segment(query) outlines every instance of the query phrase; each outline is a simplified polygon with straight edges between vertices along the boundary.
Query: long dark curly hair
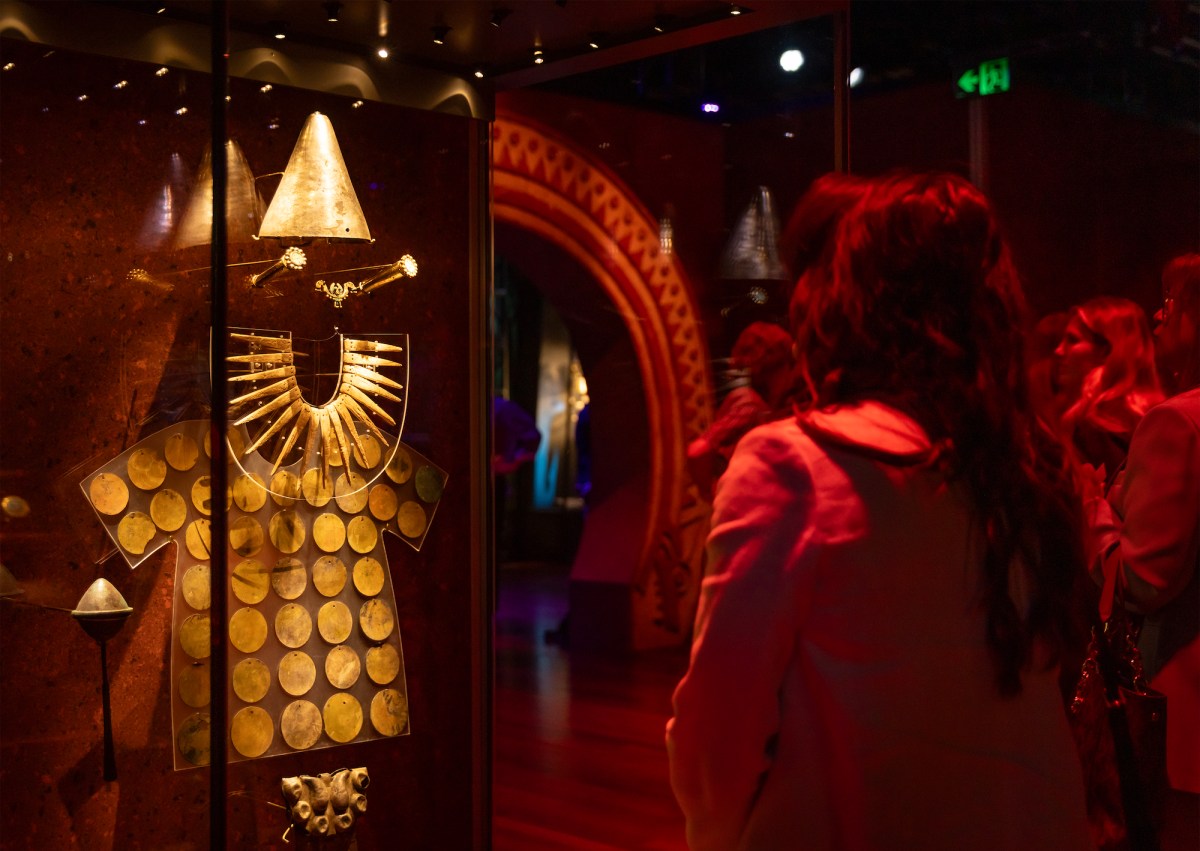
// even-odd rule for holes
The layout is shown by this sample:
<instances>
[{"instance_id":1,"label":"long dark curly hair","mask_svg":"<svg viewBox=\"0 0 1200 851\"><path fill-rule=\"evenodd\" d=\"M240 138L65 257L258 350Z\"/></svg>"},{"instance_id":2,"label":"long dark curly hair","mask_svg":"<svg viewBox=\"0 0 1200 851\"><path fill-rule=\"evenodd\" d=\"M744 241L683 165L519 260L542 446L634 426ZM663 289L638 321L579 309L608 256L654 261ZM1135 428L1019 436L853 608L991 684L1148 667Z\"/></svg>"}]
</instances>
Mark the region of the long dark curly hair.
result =
<instances>
[{"instance_id":1,"label":"long dark curly hair","mask_svg":"<svg viewBox=\"0 0 1200 851\"><path fill-rule=\"evenodd\" d=\"M1052 662L1075 636L1071 604L1072 585L1084 571L1081 513L1062 446L1039 422L1030 404L1024 361L1024 300L1017 274L988 198L964 178L946 173L903 174L876 178L841 222L824 260L801 278L791 305L799 375L808 392L801 408L819 408L865 398L881 399L915 417L937 447L930 464L964 487L985 545L982 607L987 639L1000 693L1013 696L1021 691L1021 672L1034 661L1034 648L1046 648ZM1027 589L1018 604L1012 590L1018 583Z\"/></svg>"}]
</instances>

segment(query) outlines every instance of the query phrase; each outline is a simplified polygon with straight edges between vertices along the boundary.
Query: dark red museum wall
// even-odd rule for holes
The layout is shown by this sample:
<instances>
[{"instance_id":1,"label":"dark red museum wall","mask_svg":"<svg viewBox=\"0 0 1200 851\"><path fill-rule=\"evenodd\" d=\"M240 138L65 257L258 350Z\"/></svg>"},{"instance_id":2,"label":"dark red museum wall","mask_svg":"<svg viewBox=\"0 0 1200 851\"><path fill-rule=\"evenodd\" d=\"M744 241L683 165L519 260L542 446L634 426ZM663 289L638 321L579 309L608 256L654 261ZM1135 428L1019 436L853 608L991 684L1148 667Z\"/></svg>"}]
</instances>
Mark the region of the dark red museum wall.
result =
<instances>
[{"instance_id":1,"label":"dark red museum wall","mask_svg":"<svg viewBox=\"0 0 1200 851\"><path fill-rule=\"evenodd\" d=\"M169 665L170 609L176 550L171 544L131 571L118 555L96 565L105 537L77 485L82 477L173 417L203 415L209 327L208 283L206 247L173 253L138 249L138 236L177 155L189 183L207 146L208 77L178 71L156 78L153 66L78 55L5 39L0 120L0 489L27 498L33 512L0 527L3 564L19 579L26 602L70 609L96 577L107 577L135 610L108 650L119 781L102 781L100 663L97 645L62 611L0 602L0 835L5 849L197 849L208 847L208 770L172 771ZM299 338L324 339L336 333L409 332L411 369L405 439L449 472L448 487L421 553L388 536L387 550L396 594L412 718L410 736L236 764L229 773L231 847L282 848L286 819L278 804L280 777L366 765L371 774L370 809L358 828L360 849L471 847L471 571L468 450L469 274L471 120L368 103L356 110L346 98L234 80L228 126L256 175L282 171L306 117L317 110L330 116L375 242L367 246L310 246L308 274L277 277L278 299L249 292L242 283L247 268L230 269L229 324L291 331ZM406 252L416 256L420 274L335 309L311 287L320 272L391 263ZM231 247L233 263L278 257L279 246L266 242ZM141 266L173 290L130 282L126 274Z\"/></svg>"}]
</instances>

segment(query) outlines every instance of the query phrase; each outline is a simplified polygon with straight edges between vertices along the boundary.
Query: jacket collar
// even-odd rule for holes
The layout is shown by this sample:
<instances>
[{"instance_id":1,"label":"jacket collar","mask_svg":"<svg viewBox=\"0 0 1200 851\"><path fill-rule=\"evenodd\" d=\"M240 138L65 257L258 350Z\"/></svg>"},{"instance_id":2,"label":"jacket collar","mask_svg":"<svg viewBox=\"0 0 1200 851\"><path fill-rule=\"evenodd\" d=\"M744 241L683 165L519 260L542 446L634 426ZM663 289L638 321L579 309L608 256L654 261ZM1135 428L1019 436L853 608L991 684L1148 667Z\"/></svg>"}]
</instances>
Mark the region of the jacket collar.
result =
<instances>
[{"instance_id":1,"label":"jacket collar","mask_svg":"<svg viewBox=\"0 0 1200 851\"><path fill-rule=\"evenodd\" d=\"M832 444L894 464L908 465L924 462L931 456L933 447L923 428L908 415L879 401L865 400L802 413L798 417L799 424L809 435L823 443Z\"/></svg>"}]
</instances>

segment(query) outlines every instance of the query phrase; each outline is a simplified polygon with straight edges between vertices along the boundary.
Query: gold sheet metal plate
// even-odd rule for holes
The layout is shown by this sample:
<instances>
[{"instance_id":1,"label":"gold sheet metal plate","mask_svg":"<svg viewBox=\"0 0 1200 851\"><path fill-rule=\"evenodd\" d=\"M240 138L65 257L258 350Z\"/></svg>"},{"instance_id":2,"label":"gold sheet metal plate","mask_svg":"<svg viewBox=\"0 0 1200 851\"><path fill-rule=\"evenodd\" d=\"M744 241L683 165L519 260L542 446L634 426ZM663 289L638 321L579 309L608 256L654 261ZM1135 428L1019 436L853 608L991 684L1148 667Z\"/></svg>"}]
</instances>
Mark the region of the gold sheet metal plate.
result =
<instances>
[{"instance_id":1,"label":"gold sheet metal plate","mask_svg":"<svg viewBox=\"0 0 1200 851\"><path fill-rule=\"evenodd\" d=\"M211 580L210 569L208 565L194 565L184 574L182 592L184 599L188 606L197 611L205 611L211 607Z\"/></svg>"},{"instance_id":2,"label":"gold sheet metal plate","mask_svg":"<svg viewBox=\"0 0 1200 851\"><path fill-rule=\"evenodd\" d=\"M333 597L340 594L345 585L347 577L347 568L339 557L328 555L317 559L313 567L313 585L320 594L325 597Z\"/></svg>"},{"instance_id":3,"label":"gold sheet metal plate","mask_svg":"<svg viewBox=\"0 0 1200 851\"><path fill-rule=\"evenodd\" d=\"M251 605L261 602L267 595L271 582L271 571L260 561L256 559L243 559L233 570L231 580L231 587L236 598L243 603Z\"/></svg>"},{"instance_id":4,"label":"gold sheet metal plate","mask_svg":"<svg viewBox=\"0 0 1200 851\"><path fill-rule=\"evenodd\" d=\"M346 527L341 517L333 513L324 513L317 517L313 524L313 539L318 548L327 553L336 553L346 542Z\"/></svg>"},{"instance_id":5,"label":"gold sheet metal plate","mask_svg":"<svg viewBox=\"0 0 1200 851\"><path fill-rule=\"evenodd\" d=\"M150 509L150 515L156 526L165 532L174 532L183 526L187 517L187 504L182 496L175 491L168 488L163 488L157 492L151 500Z\"/></svg>"},{"instance_id":6,"label":"gold sheet metal plate","mask_svg":"<svg viewBox=\"0 0 1200 851\"><path fill-rule=\"evenodd\" d=\"M228 631L231 645L240 652L249 654L254 653L261 649L266 640L268 629L265 617L256 609L249 607L244 607L234 612L230 618Z\"/></svg>"},{"instance_id":7,"label":"gold sheet metal plate","mask_svg":"<svg viewBox=\"0 0 1200 851\"><path fill-rule=\"evenodd\" d=\"M301 482L299 477L290 471L286 470L279 470L273 475L270 485L271 497L275 504L284 508L293 507L302 496Z\"/></svg>"},{"instance_id":8,"label":"gold sheet metal plate","mask_svg":"<svg viewBox=\"0 0 1200 851\"><path fill-rule=\"evenodd\" d=\"M306 539L306 529L304 521L294 509L283 509L272 516L269 522L268 533L271 542L276 549L285 554L293 554L299 551Z\"/></svg>"},{"instance_id":9,"label":"gold sheet metal plate","mask_svg":"<svg viewBox=\"0 0 1200 851\"><path fill-rule=\"evenodd\" d=\"M333 483L330 477L324 476L319 467L306 471L301 478L302 494L307 502L315 508L321 508L328 504L333 497Z\"/></svg>"},{"instance_id":10,"label":"gold sheet metal plate","mask_svg":"<svg viewBox=\"0 0 1200 851\"><path fill-rule=\"evenodd\" d=\"M353 571L353 582L358 592L362 595L372 597L380 593L384 586L384 569L382 565L377 559L368 556L359 559L355 564Z\"/></svg>"},{"instance_id":11,"label":"gold sheet metal plate","mask_svg":"<svg viewBox=\"0 0 1200 851\"><path fill-rule=\"evenodd\" d=\"M286 557L278 560L271 572L271 585L276 595L285 600L293 600L299 598L305 590L307 585L307 571L303 563L299 559L292 557Z\"/></svg>"},{"instance_id":12,"label":"gold sheet metal plate","mask_svg":"<svg viewBox=\"0 0 1200 851\"><path fill-rule=\"evenodd\" d=\"M368 491L365 479L358 472L342 473L336 480L335 489L335 501L339 509L349 514L357 514L366 506L368 499Z\"/></svg>"},{"instance_id":13,"label":"gold sheet metal plate","mask_svg":"<svg viewBox=\"0 0 1200 851\"><path fill-rule=\"evenodd\" d=\"M280 726L283 738L290 747L297 750L306 750L318 742L323 731L322 714L319 708L313 703L307 700L295 700L288 704L281 716Z\"/></svg>"},{"instance_id":14,"label":"gold sheet metal plate","mask_svg":"<svg viewBox=\"0 0 1200 851\"><path fill-rule=\"evenodd\" d=\"M377 692L372 699L370 713L372 724L379 733L385 736L397 736L404 732L408 724L408 702L404 695L394 689L388 688Z\"/></svg>"},{"instance_id":15,"label":"gold sheet metal plate","mask_svg":"<svg viewBox=\"0 0 1200 851\"><path fill-rule=\"evenodd\" d=\"M362 666L358 654L351 648L345 645L340 645L329 652L325 661L325 673L328 681L335 689L344 690L353 687L360 675Z\"/></svg>"},{"instance_id":16,"label":"gold sheet metal plate","mask_svg":"<svg viewBox=\"0 0 1200 851\"><path fill-rule=\"evenodd\" d=\"M425 531L427 524L425 510L419 503L413 500L408 500L399 506L396 517L397 525L403 535L413 538L418 537Z\"/></svg>"},{"instance_id":17,"label":"gold sheet metal plate","mask_svg":"<svg viewBox=\"0 0 1200 851\"><path fill-rule=\"evenodd\" d=\"M359 436L364 451L360 452L357 446L353 447L352 454L355 461L362 467L366 469L374 469L382 459L382 449L377 439L371 433Z\"/></svg>"},{"instance_id":18,"label":"gold sheet metal plate","mask_svg":"<svg viewBox=\"0 0 1200 851\"><path fill-rule=\"evenodd\" d=\"M350 693L339 692L328 698L324 705L323 716L326 734L336 742L345 743L354 739L362 728L363 714L361 703Z\"/></svg>"},{"instance_id":19,"label":"gold sheet metal plate","mask_svg":"<svg viewBox=\"0 0 1200 851\"><path fill-rule=\"evenodd\" d=\"M138 449L131 454L127 463L127 474L130 482L140 489L146 491L151 491L162 485L166 478L167 470L167 464L157 452L151 449Z\"/></svg>"},{"instance_id":20,"label":"gold sheet metal plate","mask_svg":"<svg viewBox=\"0 0 1200 851\"><path fill-rule=\"evenodd\" d=\"M400 658L394 647L388 643L367 649L366 656L366 670L371 681L378 685L387 685L393 682L399 674L401 666Z\"/></svg>"},{"instance_id":21,"label":"gold sheet metal plate","mask_svg":"<svg viewBox=\"0 0 1200 851\"><path fill-rule=\"evenodd\" d=\"M193 614L186 618L180 626L179 633L180 644L185 653L193 659L203 659L208 658L211 652L211 622L208 614Z\"/></svg>"},{"instance_id":22,"label":"gold sheet metal plate","mask_svg":"<svg viewBox=\"0 0 1200 851\"><path fill-rule=\"evenodd\" d=\"M324 604L318 612L318 630L321 636L326 642L336 645L346 641L352 631L354 623L353 615L344 602L334 600Z\"/></svg>"},{"instance_id":23,"label":"gold sheet metal plate","mask_svg":"<svg viewBox=\"0 0 1200 851\"><path fill-rule=\"evenodd\" d=\"M180 699L190 708L198 709L208 705L211 699L211 691L210 668L207 661L197 661L184 667L178 678L178 687Z\"/></svg>"},{"instance_id":24,"label":"gold sheet metal plate","mask_svg":"<svg viewBox=\"0 0 1200 851\"><path fill-rule=\"evenodd\" d=\"M361 629L368 639L377 642L384 641L392 631L394 624L394 619L390 608L381 599L372 599L363 604L360 609L359 620Z\"/></svg>"},{"instance_id":25,"label":"gold sheet metal plate","mask_svg":"<svg viewBox=\"0 0 1200 851\"><path fill-rule=\"evenodd\" d=\"M184 720L177 734L177 742L180 753L191 764L197 766L207 765L211 762L210 735L211 718L207 713L195 713Z\"/></svg>"},{"instance_id":26,"label":"gold sheet metal plate","mask_svg":"<svg viewBox=\"0 0 1200 851\"><path fill-rule=\"evenodd\" d=\"M185 535L185 541L188 552L197 560L209 560L211 556L211 521L206 518L200 518L193 521L188 525Z\"/></svg>"},{"instance_id":27,"label":"gold sheet metal plate","mask_svg":"<svg viewBox=\"0 0 1200 851\"><path fill-rule=\"evenodd\" d=\"M362 515L351 519L347 525L346 530L347 541L351 549L356 553L364 555L373 552L378 542L379 536L377 523L368 516Z\"/></svg>"},{"instance_id":28,"label":"gold sheet metal plate","mask_svg":"<svg viewBox=\"0 0 1200 851\"><path fill-rule=\"evenodd\" d=\"M258 554L262 549L265 539L264 533L261 525L255 518L246 516L234 519L229 526L230 547L241 557L251 557Z\"/></svg>"},{"instance_id":29,"label":"gold sheet metal plate","mask_svg":"<svg viewBox=\"0 0 1200 851\"><path fill-rule=\"evenodd\" d=\"M293 651L286 654L279 663L278 676L281 688L290 695L297 697L304 695L311 689L316 679L316 668L311 656L301 651Z\"/></svg>"},{"instance_id":30,"label":"gold sheet metal plate","mask_svg":"<svg viewBox=\"0 0 1200 851\"><path fill-rule=\"evenodd\" d=\"M93 479L89 488L89 497L96 510L102 514L109 516L115 516L124 511L129 501L129 491L123 479L113 473L102 473Z\"/></svg>"},{"instance_id":31,"label":"gold sheet metal plate","mask_svg":"<svg viewBox=\"0 0 1200 851\"><path fill-rule=\"evenodd\" d=\"M423 465L416 471L415 478L416 491L420 499L427 503L437 502L441 498L444 488L445 481L444 476L439 470L431 465Z\"/></svg>"},{"instance_id":32,"label":"gold sheet metal plate","mask_svg":"<svg viewBox=\"0 0 1200 851\"><path fill-rule=\"evenodd\" d=\"M274 732L274 726L271 716L264 710L256 705L240 709L233 717L230 733L230 739L235 749L245 757L254 758L262 755L270 746Z\"/></svg>"},{"instance_id":33,"label":"gold sheet metal plate","mask_svg":"<svg viewBox=\"0 0 1200 851\"><path fill-rule=\"evenodd\" d=\"M271 682L271 675L268 666L258 658L248 658L240 661L233 667L232 680L234 694L241 700L247 703L256 703L266 696L270 688Z\"/></svg>"},{"instance_id":34,"label":"gold sheet metal plate","mask_svg":"<svg viewBox=\"0 0 1200 851\"><path fill-rule=\"evenodd\" d=\"M164 455L167 462L175 471L185 472L191 470L196 464L199 457L199 447L196 442L191 436L181 433L176 433L169 437L164 446Z\"/></svg>"},{"instance_id":35,"label":"gold sheet metal plate","mask_svg":"<svg viewBox=\"0 0 1200 851\"><path fill-rule=\"evenodd\" d=\"M240 510L249 513L256 512L265 505L267 497L265 484L260 476L254 472L237 477L232 485L233 502Z\"/></svg>"},{"instance_id":36,"label":"gold sheet metal plate","mask_svg":"<svg viewBox=\"0 0 1200 851\"><path fill-rule=\"evenodd\" d=\"M156 528L152 518L141 512L134 511L129 513L119 522L117 532L118 542L122 548L136 555L144 554L147 545L154 537Z\"/></svg>"},{"instance_id":37,"label":"gold sheet metal plate","mask_svg":"<svg viewBox=\"0 0 1200 851\"><path fill-rule=\"evenodd\" d=\"M387 466L385 471L388 477L397 484L404 484L408 482L413 472L412 455L402 446L398 446L392 459Z\"/></svg>"},{"instance_id":38,"label":"gold sheet metal plate","mask_svg":"<svg viewBox=\"0 0 1200 851\"><path fill-rule=\"evenodd\" d=\"M312 633L312 618L308 610L301 605L294 603L289 603L280 608L275 617L275 635L284 646L291 648L298 648L306 644Z\"/></svg>"},{"instance_id":39,"label":"gold sheet metal plate","mask_svg":"<svg viewBox=\"0 0 1200 851\"><path fill-rule=\"evenodd\" d=\"M376 519L383 522L390 520L395 516L398 508L398 500L395 490L388 485L383 483L375 485L370 491L368 501L370 514Z\"/></svg>"}]
</instances>

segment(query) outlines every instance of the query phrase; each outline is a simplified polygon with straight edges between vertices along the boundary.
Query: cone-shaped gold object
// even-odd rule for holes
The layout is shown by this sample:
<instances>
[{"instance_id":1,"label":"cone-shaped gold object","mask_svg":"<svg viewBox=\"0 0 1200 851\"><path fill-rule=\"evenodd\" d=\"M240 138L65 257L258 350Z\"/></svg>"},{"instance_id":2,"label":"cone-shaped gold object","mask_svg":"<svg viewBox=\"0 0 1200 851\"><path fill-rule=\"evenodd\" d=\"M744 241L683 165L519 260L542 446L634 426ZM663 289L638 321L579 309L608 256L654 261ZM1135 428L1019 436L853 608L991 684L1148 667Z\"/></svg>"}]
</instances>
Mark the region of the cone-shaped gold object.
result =
<instances>
[{"instance_id":1,"label":"cone-shaped gold object","mask_svg":"<svg viewBox=\"0 0 1200 851\"><path fill-rule=\"evenodd\" d=\"M345 165L331 122L327 116L315 111L306 121L275 195L264 217L258 236L291 239L325 238L330 239L371 241L370 233Z\"/></svg>"},{"instance_id":2,"label":"cone-shaped gold object","mask_svg":"<svg viewBox=\"0 0 1200 851\"><path fill-rule=\"evenodd\" d=\"M244 155L236 142L231 140L226 143L227 180L226 189L226 241L231 244L252 241L263 217L263 203L255 188L254 177ZM206 149L198 175L176 236L176 247L183 248L211 243L213 183L211 149Z\"/></svg>"},{"instance_id":3,"label":"cone-shaped gold object","mask_svg":"<svg viewBox=\"0 0 1200 851\"><path fill-rule=\"evenodd\" d=\"M770 190L764 186L760 186L742 216L723 252L720 265L721 277L727 279L754 280L787 280L789 275L780 259L778 247L779 227Z\"/></svg>"},{"instance_id":4,"label":"cone-shaped gold object","mask_svg":"<svg viewBox=\"0 0 1200 851\"><path fill-rule=\"evenodd\" d=\"M19 595L24 593L16 579L6 566L0 563L0 597L6 597Z\"/></svg>"},{"instance_id":5,"label":"cone-shaped gold object","mask_svg":"<svg viewBox=\"0 0 1200 851\"><path fill-rule=\"evenodd\" d=\"M90 636L100 642L104 642L116 634L133 610L118 590L107 579L100 578L95 580L80 599L75 609L71 613Z\"/></svg>"}]
</instances>

